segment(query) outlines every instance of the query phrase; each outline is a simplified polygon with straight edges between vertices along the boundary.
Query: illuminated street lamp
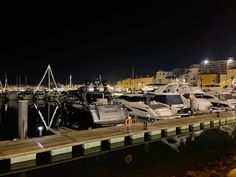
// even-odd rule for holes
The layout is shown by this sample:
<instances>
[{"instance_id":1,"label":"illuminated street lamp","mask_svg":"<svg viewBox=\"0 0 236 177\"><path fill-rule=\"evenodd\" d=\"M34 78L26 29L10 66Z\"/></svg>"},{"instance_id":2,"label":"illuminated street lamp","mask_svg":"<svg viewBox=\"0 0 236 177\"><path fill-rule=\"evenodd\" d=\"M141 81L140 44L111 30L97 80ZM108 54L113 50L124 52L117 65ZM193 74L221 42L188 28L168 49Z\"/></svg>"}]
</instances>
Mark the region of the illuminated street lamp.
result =
<instances>
[{"instance_id":1,"label":"illuminated street lamp","mask_svg":"<svg viewBox=\"0 0 236 177\"><path fill-rule=\"evenodd\" d=\"M234 59L233 57L229 57L227 61L227 69L231 68L229 67L233 65Z\"/></svg>"},{"instance_id":2,"label":"illuminated street lamp","mask_svg":"<svg viewBox=\"0 0 236 177\"><path fill-rule=\"evenodd\" d=\"M206 65L209 63L209 60L207 59L203 61L203 64Z\"/></svg>"},{"instance_id":3,"label":"illuminated street lamp","mask_svg":"<svg viewBox=\"0 0 236 177\"><path fill-rule=\"evenodd\" d=\"M207 72L208 68L209 61L206 57L206 59L202 61L203 67L202 69L206 72Z\"/></svg>"},{"instance_id":4,"label":"illuminated street lamp","mask_svg":"<svg viewBox=\"0 0 236 177\"><path fill-rule=\"evenodd\" d=\"M231 56L227 61L227 63L232 63L233 62L233 58Z\"/></svg>"}]
</instances>

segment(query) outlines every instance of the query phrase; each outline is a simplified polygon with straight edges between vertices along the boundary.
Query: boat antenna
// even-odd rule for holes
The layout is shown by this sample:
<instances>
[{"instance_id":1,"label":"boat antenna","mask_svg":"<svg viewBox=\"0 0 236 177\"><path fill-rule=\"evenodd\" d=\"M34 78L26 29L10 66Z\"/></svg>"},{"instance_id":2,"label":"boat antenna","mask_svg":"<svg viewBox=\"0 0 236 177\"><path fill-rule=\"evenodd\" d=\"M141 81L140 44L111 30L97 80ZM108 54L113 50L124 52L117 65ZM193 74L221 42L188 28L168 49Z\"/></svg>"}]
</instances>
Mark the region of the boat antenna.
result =
<instances>
[{"instance_id":1,"label":"boat antenna","mask_svg":"<svg viewBox=\"0 0 236 177\"><path fill-rule=\"evenodd\" d=\"M102 77L103 76L99 75L99 80L100 84L102 81Z\"/></svg>"}]
</instances>

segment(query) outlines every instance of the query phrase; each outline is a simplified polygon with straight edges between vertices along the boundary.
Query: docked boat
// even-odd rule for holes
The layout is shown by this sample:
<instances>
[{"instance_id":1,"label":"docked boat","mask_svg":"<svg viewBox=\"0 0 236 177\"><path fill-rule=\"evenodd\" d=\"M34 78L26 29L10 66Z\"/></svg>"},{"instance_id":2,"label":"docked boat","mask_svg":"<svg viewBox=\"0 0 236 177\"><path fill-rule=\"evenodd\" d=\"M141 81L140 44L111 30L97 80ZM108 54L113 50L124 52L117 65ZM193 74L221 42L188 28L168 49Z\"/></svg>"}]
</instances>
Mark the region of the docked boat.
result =
<instances>
[{"instance_id":1,"label":"docked boat","mask_svg":"<svg viewBox=\"0 0 236 177\"><path fill-rule=\"evenodd\" d=\"M119 98L115 99L115 102L122 104L126 107L128 111L130 116L134 119L145 120L150 120L148 121L155 120L159 119L158 116L152 108L146 104L145 103L145 97L143 97L143 94L127 94L125 95L121 95Z\"/></svg>"},{"instance_id":2,"label":"docked boat","mask_svg":"<svg viewBox=\"0 0 236 177\"><path fill-rule=\"evenodd\" d=\"M17 100L18 99L19 91L6 91L5 94L7 99L10 100Z\"/></svg>"},{"instance_id":3,"label":"docked boat","mask_svg":"<svg viewBox=\"0 0 236 177\"><path fill-rule=\"evenodd\" d=\"M68 92L67 97L64 97L64 101L65 107L67 113L67 117L66 124L68 124L75 128L81 128L101 126L115 125L117 124L124 123L125 119L128 115L127 110L120 104L115 103L112 98L111 94L106 87L106 83L99 80L93 84L88 81L86 81L85 85L76 90Z\"/></svg>"},{"instance_id":4,"label":"docked boat","mask_svg":"<svg viewBox=\"0 0 236 177\"><path fill-rule=\"evenodd\" d=\"M53 91L55 90L51 91L46 91L44 97L45 100L49 102L53 102L58 99L60 99L58 98L62 95L57 91Z\"/></svg>"},{"instance_id":5,"label":"docked boat","mask_svg":"<svg viewBox=\"0 0 236 177\"><path fill-rule=\"evenodd\" d=\"M34 93L34 99L37 100L41 100L45 99L45 91L38 91Z\"/></svg>"},{"instance_id":6,"label":"docked boat","mask_svg":"<svg viewBox=\"0 0 236 177\"><path fill-rule=\"evenodd\" d=\"M28 89L26 90L20 91L18 95L18 99L23 100L33 100L33 91Z\"/></svg>"}]
</instances>

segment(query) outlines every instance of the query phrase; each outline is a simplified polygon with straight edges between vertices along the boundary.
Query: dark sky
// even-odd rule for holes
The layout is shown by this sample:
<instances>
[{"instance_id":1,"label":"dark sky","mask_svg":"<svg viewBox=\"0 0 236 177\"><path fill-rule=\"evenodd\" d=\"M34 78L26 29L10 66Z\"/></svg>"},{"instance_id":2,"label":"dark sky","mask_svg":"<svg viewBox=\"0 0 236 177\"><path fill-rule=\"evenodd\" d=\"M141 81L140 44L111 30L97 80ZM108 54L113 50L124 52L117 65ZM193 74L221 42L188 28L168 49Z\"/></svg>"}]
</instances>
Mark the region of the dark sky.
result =
<instances>
[{"instance_id":1,"label":"dark sky","mask_svg":"<svg viewBox=\"0 0 236 177\"><path fill-rule=\"evenodd\" d=\"M0 73L1 81L4 77L4 73L7 73L10 84L16 83L16 75L20 74L22 77L27 74L28 82L35 83L39 82L47 65L51 64L55 77L58 82L64 82L69 79L69 74L72 74L74 83L79 83L87 79L93 80L96 76L100 74L109 81L113 82L118 79L131 76L132 67L135 68L135 75L141 76L142 75L153 74L157 69L171 70L177 67L187 67L192 64L198 63L206 57L213 60L220 59L231 56L236 57L236 13L234 4L228 3L231 1L198 1L189 3L173 3L174 1L153 4L149 3L138 3L128 4L115 1L111 4L105 3L94 3L89 0L87 4L71 4L65 7L62 3L60 7L53 6L47 7L44 3L42 6L36 5L12 8L11 6L2 7L1 18L0 59L1 57Z\"/></svg>"}]
</instances>

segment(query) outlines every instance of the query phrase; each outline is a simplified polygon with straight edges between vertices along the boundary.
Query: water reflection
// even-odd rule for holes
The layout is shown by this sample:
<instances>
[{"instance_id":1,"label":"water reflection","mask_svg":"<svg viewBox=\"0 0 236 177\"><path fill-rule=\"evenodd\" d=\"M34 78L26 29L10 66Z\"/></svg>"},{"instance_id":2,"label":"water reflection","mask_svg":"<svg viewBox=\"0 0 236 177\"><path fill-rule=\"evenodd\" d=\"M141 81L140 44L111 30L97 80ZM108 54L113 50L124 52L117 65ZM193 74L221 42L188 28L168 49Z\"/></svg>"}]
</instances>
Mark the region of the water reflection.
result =
<instances>
[{"instance_id":1,"label":"water reflection","mask_svg":"<svg viewBox=\"0 0 236 177\"><path fill-rule=\"evenodd\" d=\"M196 132L197 133L188 133L184 135L173 136L167 140L169 143L178 142L178 146L177 150L172 148L169 144L159 140L144 143L136 146L132 146L114 151L109 151L96 155L63 163L50 166L40 169L36 169L9 176L18 176L22 175L29 176L40 176L51 175L59 177L62 176L77 176L90 177L94 176L113 177L127 177L134 176L139 177L148 176L157 177L184 176L186 170L200 163L214 160L226 155L229 150L235 149L236 146L235 129L233 131L231 137L227 132L223 131L219 128Z\"/></svg>"},{"instance_id":2,"label":"water reflection","mask_svg":"<svg viewBox=\"0 0 236 177\"><path fill-rule=\"evenodd\" d=\"M46 176L51 175L59 177L62 176L84 176L122 177L126 177L135 176L139 177L148 176L157 177L184 176L186 169L187 169L200 163L214 160L226 155L229 150L235 149L236 145L236 133L234 124L230 125L224 126L217 128L197 131L162 139L157 141L146 142L140 145L125 148L114 151L107 151L100 154L78 159L75 158L67 162L59 164L53 164L44 168L29 170L25 172L21 172L8 176ZM55 102L48 103L42 100L33 102L29 102L29 108L28 137L34 137L39 136L38 126L44 126L43 135L47 134L44 124L33 104L36 104L42 115L47 126L53 125L60 117L60 111L55 111L57 106ZM16 100L11 100L8 102L0 101L0 140L11 140L17 138L17 133L18 105ZM54 116L55 120L51 121Z\"/></svg>"},{"instance_id":3,"label":"water reflection","mask_svg":"<svg viewBox=\"0 0 236 177\"><path fill-rule=\"evenodd\" d=\"M32 100L28 100L28 137L30 138L39 136L40 132L39 133L38 127L42 126L43 127L42 135L46 135L51 134L45 127L41 118L34 106L34 104L36 105L47 125L50 125L50 121L51 122L51 126L53 126L52 116L53 116L55 121L60 115L60 111L55 111L56 107L57 106L55 102L46 102L43 100L38 100L34 101ZM18 128L17 124L18 120L18 100L12 100L6 101L1 99L0 102L0 141L7 140L12 140L17 138L18 136Z\"/></svg>"}]
</instances>

